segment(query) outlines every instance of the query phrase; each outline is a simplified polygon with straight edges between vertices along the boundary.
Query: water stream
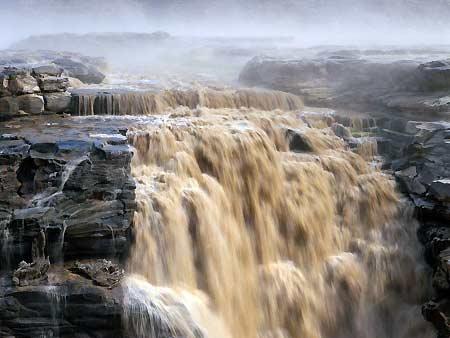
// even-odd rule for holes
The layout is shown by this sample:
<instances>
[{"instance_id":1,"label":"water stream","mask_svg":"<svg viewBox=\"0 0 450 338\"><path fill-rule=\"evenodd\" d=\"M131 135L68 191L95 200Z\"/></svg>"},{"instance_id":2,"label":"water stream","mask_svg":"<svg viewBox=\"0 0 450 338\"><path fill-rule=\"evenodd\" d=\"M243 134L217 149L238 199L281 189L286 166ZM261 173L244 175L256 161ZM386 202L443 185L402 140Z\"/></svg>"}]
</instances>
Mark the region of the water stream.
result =
<instances>
[{"instance_id":1,"label":"water stream","mask_svg":"<svg viewBox=\"0 0 450 338\"><path fill-rule=\"evenodd\" d=\"M129 277L124 283L126 306L126 326L135 337L192 337L375 338L424 338L433 336L433 332L420 316L420 306L429 290L425 267L416 235L417 224L412 215L412 210L397 192L392 178L369 163L376 151L376 145L358 148L360 155L353 152L325 124L320 128L313 127L293 113L247 109L199 109L180 109L160 125L147 124L131 128L127 137L136 150L131 169L137 183L138 208L134 221L135 241L128 264ZM290 146L293 134L297 135L307 147L301 151Z\"/></svg>"}]
</instances>

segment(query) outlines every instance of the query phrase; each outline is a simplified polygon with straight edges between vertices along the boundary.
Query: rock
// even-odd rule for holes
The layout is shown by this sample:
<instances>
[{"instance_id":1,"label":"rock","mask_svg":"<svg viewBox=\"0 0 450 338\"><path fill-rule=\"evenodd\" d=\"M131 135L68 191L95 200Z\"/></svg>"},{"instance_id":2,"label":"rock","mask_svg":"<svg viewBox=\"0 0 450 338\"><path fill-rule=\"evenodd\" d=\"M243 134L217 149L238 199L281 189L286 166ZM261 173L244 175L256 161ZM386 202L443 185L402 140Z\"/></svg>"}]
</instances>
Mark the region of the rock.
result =
<instances>
[{"instance_id":1,"label":"rock","mask_svg":"<svg viewBox=\"0 0 450 338\"><path fill-rule=\"evenodd\" d=\"M444 201L450 202L450 179L439 179L441 180L436 180L431 183L430 190L430 194L435 198L440 201L446 202Z\"/></svg>"},{"instance_id":2,"label":"rock","mask_svg":"<svg viewBox=\"0 0 450 338\"><path fill-rule=\"evenodd\" d=\"M69 84L69 88L79 88L83 86L85 84L82 81L76 78L72 77L68 77Z\"/></svg>"},{"instance_id":3,"label":"rock","mask_svg":"<svg viewBox=\"0 0 450 338\"><path fill-rule=\"evenodd\" d=\"M64 92L69 86L69 82L68 78L51 76L45 76L39 78L39 85L42 91L45 92Z\"/></svg>"},{"instance_id":4,"label":"rock","mask_svg":"<svg viewBox=\"0 0 450 338\"><path fill-rule=\"evenodd\" d=\"M24 260L32 263L31 251L32 243L42 228L46 229L47 243L47 251L51 261L59 260L63 257L77 259L91 256L101 258L115 257L123 254L129 244L129 230L135 208L134 192L135 186L130 173L130 164L132 156L131 148L125 144L126 140L118 140L119 131L101 123L94 126L89 122L76 123L72 118L33 117L28 126L22 122L18 127L18 133L22 139L0 139L0 181L2 188L0 192L0 226L4 224L12 239L8 251L8 258L12 265ZM15 134L12 129L15 125L6 128L0 125L0 134ZM66 132L75 128L76 133ZM110 139L103 136L111 135Z\"/></svg>"},{"instance_id":5,"label":"rock","mask_svg":"<svg viewBox=\"0 0 450 338\"><path fill-rule=\"evenodd\" d=\"M438 258L438 263L434 270L433 277L433 286L436 291L440 294L447 294L450 290L450 265L449 261L450 257L450 247L441 251Z\"/></svg>"},{"instance_id":6,"label":"rock","mask_svg":"<svg viewBox=\"0 0 450 338\"><path fill-rule=\"evenodd\" d=\"M433 91L438 90L446 90L450 89L450 59L446 60L434 61L422 64L418 68L418 72L421 80L420 84L421 84L423 90L429 90Z\"/></svg>"},{"instance_id":7,"label":"rock","mask_svg":"<svg viewBox=\"0 0 450 338\"><path fill-rule=\"evenodd\" d=\"M337 58L325 55L300 59L288 59L264 57L256 57L249 61L242 70L239 76L239 81L248 86L257 86L289 92L301 96L306 104L325 107L342 108L362 111L367 110L382 112L394 111L405 115L410 114L422 115L424 113L444 116L450 109L450 102L448 92L450 85L450 60L439 61L423 64L416 60L400 60L385 61L360 55L347 54Z\"/></svg>"},{"instance_id":8,"label":"rock","mask_svg":"<svg viewBox=\"0 0 450 338\"><path fill-rule=\"evenodd\" d=\"M450 178L450 136L450 123L442 121L428 122L412 121L395 119L391 121L378 121L382 128L378 131L396 147L396 151L387 155L395 159L392 163L392 167L395 171L395 175L405 193L410 197L414 204L417 216L421 223L418 233L418 237L424 246L425 259L433 269L432 284L437 297L423 305L422 312L425 319L431 322L438 332L438 337L450 337L450 237Z\"/></svg>"},{"instance_id":9,"label":"rock","mask_svg":"<svg viewBox=\"0 0 450 338\"><path fill-rule=\"evenodd\" d=\"M446 315L446 309L450 305L444 300L439 300L437 301L430 301L423 305L422 309L422 313L426 320L430 321L435 326L438 331L438 338L450 337L450 319L447 312Z\"/></svg>"},{"instance_id":10,"label":"rock","mask_svg":"<svg viewBox=\"0 0 450 338\"><path fill-rule=\"evenodd\" d=\"M80 62L73 60L69 58L58 58L52 62L64 69L64 74L70 77L78 78L80 80L85 83L92 84L96 84L100 83L104 80L105 76L98 68L92 65L86 65Z\"/></svg>"},{"instance_id":11,"label":"rock","mask_svg":"<svg viewBox=\"0 0 450 338\"><path fill-rule=\"evenodd\" d=\"M4 97L0 97L0 120L4 117L9 117L15 115L16 115L19 110L19 105L18 101L16 97L8 96Z\"/></svg>"},{"instance_id":12,"label":"rock","mask_svg":"<svg viewBox=\"0 0 450 338\"><path fill-rule=\"evenodd\" d=\"M25 95L19 96L17 97L18 109L22 110L30 114L39 114L43 112L44 110L44 99L42 96L34 94L27 94L29 95Z\"/></svg>"},{"instance_id":13,"label":"rock","mask_svg":"<svg viewBox=\"0 0 450 338\"><path fill-rule=\"evenodd\" d=\"M31 94L36 93L40 91L36 79L30 75L29 71L25 69L21 69L14 67L5 67L0 73L0 96Z\"/></svg>"},{"instance_id":14,"label":"rock","mask_svg":"<svg viewBox=\"0 0 450 338\"><path fill-rule=\"evenodd\" d=\"M46 111L49 111L57 113L70 112L71 108L71 104L72 98L70 93L66 92L62 92L60 93L48 93L44 94L45 108Z\"/></svg>"},{"instance_id":15,"label":"rock","mask_svg":"<svg viewBox=\"0 0 450 338\"><path fill-rule=\"evenodd\" d=\"M22 118L8 124L0 124L0 239L1 243L0 268L0 336L23 337L132 337L125 332L123 317L125 311L122 288L118 286L123 275L123 269L111 259L122 257L131 241L130 228L135 208L134 181L131 176L131 149L127 144L123 125L114 126L101 120L94 122L49 115ZM74 267L73 274L67 267Z\"/></svg>"},{"instance_id":16,"label":"rock","mask_svg":"<svg viewBox=\"0 0 450 338\"><path fill-rule=\"evenodd\" d=\"M20 262L18 269L15 270L13 274L13 281L15 285L22 286L34 285L38 284L47 278L47 272L50 265L49 258L45 256L46 241L44 232L41 230L39 235L33 240L32 247L32 263L27 263L24 261Z\"/></svg>"},{"instance_id":17,"label":"rock","mask_svg":"<svg viewBox=\"0 0 450 338\"><path fill-rule=\"evenodd\" d=\"M117 265L108 260L103 259L90 263L86 263L84 264L77 261L74 265L70 270L75 273L83 275L93 280L96 285L107 287L111 288L118 285L124 275L124 270Z\"/></svg>"},{"instance_id":18,"label":"rock","mask_svg":"<svg viewBox=\"0 0 450 338\"><path fill-rule=\"evenodd\" d=\"M82 280L75 279L71 281L65 281L55 285L43 286L31 286L9 289L0 296L0 332L6 332L15 337L52 337L52 336L85 338L96 337L100 338L115 337L125 337L121 316L123 312L122 297L119 287L111 291L107 289L87 284Z\"/></svg>"},{"instance_id":19,"label":"rock","mask_svg":"<svg viewBox=\"0 0 450 338\"><path fill-rule=\"evenodd\" d=\"M48 64L50 65L45 65L32 68L32 75L36 77L52 76L55 77L61 77L62 71L63 73L63 68L61 68L53 64Z\"/></svg>"},{"instance_id":20,"label":"rock","mask_svg":"<svg viewBox=\"0 0 450 338\"><path fill-rule=\"evenodd\" d=\"M402 185L405 190L409 193L411 193L419 195L424 194L427 190L423 184L421 184L417 177L417 171L415 166L412 166L400 171L396 171L395 175Z\"/></svg>"},{"instance_id":21,"label":"rock","mask_svg":"<svg viewBox=\"0 0 450 338\"><path fill-rule=\"evenodd\" d=\"M333 123L331 127L336 136L346 139L352 137L350 130L349 130L344 126L341 124L337 123Z\"/></svg>"},{"instance_id":22,"label":"rock","mask_svg":"<svg viewBox=\"0 0 450 338\"><path fill-rule=\"evenodd\" d=\"M0 98L3 96L10 96L11 94L8 87L8 77L7 75L0 72Z\"/></svg>"},{"instance_id":23,"label":"rock","mask_svg":"<svg viewBox=\"0 0 450 338\"><path fill-rule=\"evenodd\" d=\"M286 130L286 136L288 140L289 144L289 148L291 151L298 152L310 152L314 151L312 145L308 139L300 130L292 129L291 130L290 128Z\"/></svg>"},{"instance_id":24,"label":"rock","mask_svg":"<svg viewBox=\"0 0 450 338\"><path fill-rule=\"evenodd\" d=\"M41 92L37 82L35 78L28 74L22 74L24 75L10 76L8 84L8 89L12 95L16 95L31 94Z\"/></svg>"}]
</instances>

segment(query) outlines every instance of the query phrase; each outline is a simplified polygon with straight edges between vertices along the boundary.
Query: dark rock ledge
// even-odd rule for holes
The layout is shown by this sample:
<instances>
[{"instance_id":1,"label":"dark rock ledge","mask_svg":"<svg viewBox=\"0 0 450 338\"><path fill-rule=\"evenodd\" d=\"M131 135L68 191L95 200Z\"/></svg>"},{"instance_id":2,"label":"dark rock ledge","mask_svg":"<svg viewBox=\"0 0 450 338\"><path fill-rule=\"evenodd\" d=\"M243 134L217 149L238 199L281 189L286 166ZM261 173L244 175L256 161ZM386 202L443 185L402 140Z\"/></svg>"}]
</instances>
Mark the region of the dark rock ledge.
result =
<instances>
[{"instance_id":1,"label":"dark rock ledge","mask_svg":"<svg viewBox=\"0 0 450 338\"><path fill-rule=\"evenodd\" d=\"M126 144L125 130L119 126L86 120L51 116L17 118L0 126L0 337L121 337L122 289L116 287L123 275L123 260L130 242L130 229L135 208L135 184L130 174L131 148Z\"/></svg>"},{"instance_id":2,"label":"dark rock ledge","mask_svg":"<svg viewBox=\"0 0 450 338\"><path fill-rule=\"evenodd\" d=\"M421 223L418 236L424 247L425 257L432 270L432 282L435 293L433 299L423 305L422 312L425 318L433 324L438 332L438 338L450 338L450 122L428 122L410 121L400 118L368 118L359 123L365 132L373 134L378 142L378 150L386 159L385 168L392 170L399 184L400 188L411 200L415 207L417 216ZM354 120L343 117L335 116L335 120L343 127L334 129L337 135L342 137L342 128L353 128Z\"/></svg>"}]
</instances>

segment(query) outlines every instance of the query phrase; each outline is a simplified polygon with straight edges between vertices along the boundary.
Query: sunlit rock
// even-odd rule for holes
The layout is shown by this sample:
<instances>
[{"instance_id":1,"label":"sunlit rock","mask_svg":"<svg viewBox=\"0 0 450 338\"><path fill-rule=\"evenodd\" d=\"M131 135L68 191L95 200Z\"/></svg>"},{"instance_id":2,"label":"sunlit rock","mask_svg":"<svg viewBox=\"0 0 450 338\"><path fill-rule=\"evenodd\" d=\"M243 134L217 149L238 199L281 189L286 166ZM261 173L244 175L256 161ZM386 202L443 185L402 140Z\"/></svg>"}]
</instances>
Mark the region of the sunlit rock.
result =
<instances>
[{"instance_id":1,"label":"sunlit rock","mask_svg":"<svg viewBox=\"0 0 450 338\"><path fill-rule=\"evenodd\" d=\"M71 111L71 107L72 97L70 93L66 92L61 92L57 93L44 93L45 109L47 111L54 112L56 113L69 112Z\"/></svg>"}]
</instances>

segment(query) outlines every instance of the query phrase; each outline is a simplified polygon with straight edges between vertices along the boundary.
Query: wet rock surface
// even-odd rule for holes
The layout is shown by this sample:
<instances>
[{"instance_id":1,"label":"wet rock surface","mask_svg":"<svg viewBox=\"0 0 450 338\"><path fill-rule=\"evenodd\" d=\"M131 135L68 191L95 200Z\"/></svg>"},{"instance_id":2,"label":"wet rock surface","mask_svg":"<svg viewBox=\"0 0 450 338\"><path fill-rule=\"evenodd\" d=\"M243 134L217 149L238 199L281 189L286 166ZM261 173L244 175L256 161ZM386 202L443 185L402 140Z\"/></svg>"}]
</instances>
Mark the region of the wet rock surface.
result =
<instances>
[{"instance_id":1,"label":"wet rock surface","mask_svg":"<svg viewBox=\"0 0 450 338\"><path fill-rule=\"evenodd\" d=\"M1 251L0 272L0 335L18 337L54 336L69 337L121 337L121 320L120 290L105 291L117 286L121 279L123 272L119 261L113 263L110 259L120 259L130 242L129 236L133 213L135 208L134 181L130 175L131 148L126 144L125 130L118 126L95 123L95 127L88 121L53 116L14 119L0 127L0 236ZM69 269L74 266L83 276L71 273ZM82 263L72 263L80 259Z\"/></svg>"},{"instance_id":2,"label":"wet rock surface","mask_svg":"<svg viewBox=\"0 0 450 338\"><path fill-rule=\"evenodd\" d=\"M90 285L80 278L69 274L66 281L59 281L54 285L43 285L29 286L17 288L8 286L2 287L0 295L0 336L6 337L122 337L121 307L122 297L120 288L110 290L106 288Z\"/></svg>"},{"instance_id":3,"label":"wet rock surface","mask_svg":"<svg viewBox=\"0 0 450 338\"><path fill-rule=\"evenodd\" d=\"M392 159L390 165L402 191L409 196L415 206L418 217L422 224L418 234L419 238L424 245L425 257L432 268L432 284L435 291L435 298L423 305L422 312L425 318L432 323L438 331L438 337L449 337L450 333L450 208L450 122L424 122L396 119L392 120L379 120L380 132L389 144L383 148L387 157Z\"/></svg>"}]
</instances>

